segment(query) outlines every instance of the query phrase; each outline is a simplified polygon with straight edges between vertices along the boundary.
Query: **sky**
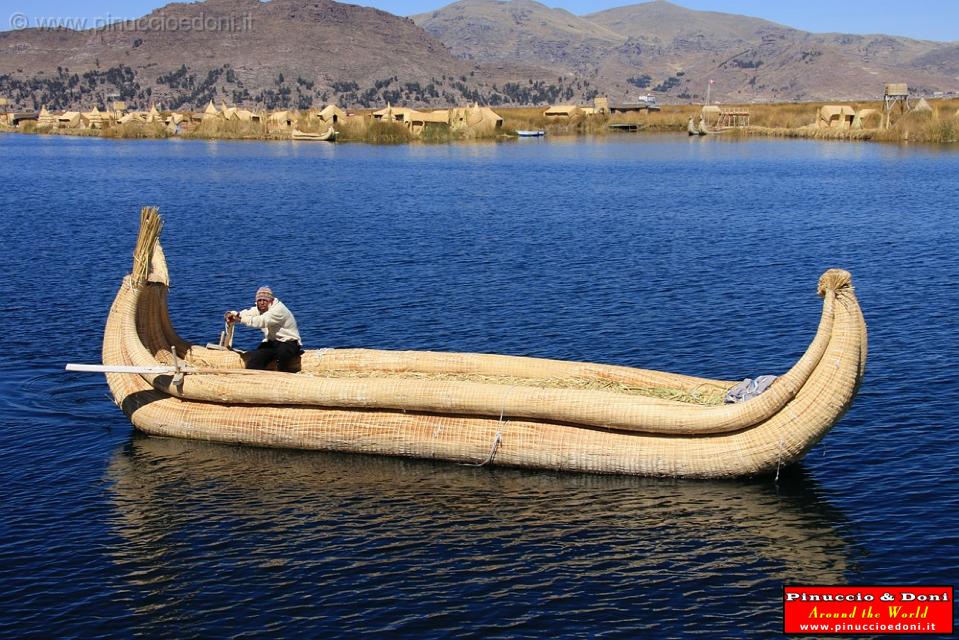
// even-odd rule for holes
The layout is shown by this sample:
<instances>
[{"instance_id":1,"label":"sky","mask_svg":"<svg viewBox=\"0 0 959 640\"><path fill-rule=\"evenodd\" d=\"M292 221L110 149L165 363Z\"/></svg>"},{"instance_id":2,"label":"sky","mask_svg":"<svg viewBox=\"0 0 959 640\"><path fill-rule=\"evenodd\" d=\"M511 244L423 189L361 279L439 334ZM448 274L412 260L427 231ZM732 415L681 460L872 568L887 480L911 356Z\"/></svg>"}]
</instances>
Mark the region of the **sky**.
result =
<instances>
[{"instance_id":1,"label":"sky","mask_svg":"<svg viewBox=\"0 0 959 640\"><path fill-rule=\"evenodd\" d=\"M690 9L738 14L761 18L806 31L863 34L879 33L940 41L959 41L959 0L874 0L870 2L826 0L674 0L674 3ZM104 21L120 18L137 18L169 2L162 0L90 0L83 2L63 0L0 0L0 30L37 25L39 21L85 19L85 23L75 21L61 26L93 28L97 20ZM352 3L375 7L397 15L407 16L439 9L451 2L442 0L353 0ZM565 9L577 15L638 3L634 0L539 0L547 6Z\"/></svg>"}]
</instances>

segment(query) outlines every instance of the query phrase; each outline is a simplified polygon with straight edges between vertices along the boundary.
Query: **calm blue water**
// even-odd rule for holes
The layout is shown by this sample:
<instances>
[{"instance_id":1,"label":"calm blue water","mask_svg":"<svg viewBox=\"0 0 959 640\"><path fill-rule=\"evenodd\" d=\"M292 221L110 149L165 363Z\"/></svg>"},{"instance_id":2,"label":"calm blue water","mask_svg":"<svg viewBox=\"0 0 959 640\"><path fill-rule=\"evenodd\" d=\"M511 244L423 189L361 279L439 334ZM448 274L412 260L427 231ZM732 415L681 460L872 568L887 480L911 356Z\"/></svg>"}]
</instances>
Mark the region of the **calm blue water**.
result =
<instances>
[{"instance_id":1,"label":"calm blue water","mask_svg":"<svg viewBox=\"0 0 959 640\"><path fill-rule=\"evenodd\" d=\"M774 140L736 142L665 136L474 145L381 147L360 145L119 141L1 135L0 140L0 291L5 307L6 341L0 352L0 637L411 637L766 637L780 634L783 583L954 584L959 573L959 451L956 318L959 313L959 149ZM135 435L99 376L62 373L64 362L97 362L106 312L123 274L128 273L140 205L157 204L166 218L164 243L171 269L171 314L181 334L199 343L217 339L223 310L248 303L257 285L270 284L296 313L307 346L481 351L608 362L732 379L786 370L805 349L817 326L821 304L814 291L820 273L835 265L851 270L870 330L869 371L855 406L821 444L779 481L694 482L549 473L318 453L258 450ZM258 338L248 331L237 338L252 346Z\"/></svg>"}]
</instances>

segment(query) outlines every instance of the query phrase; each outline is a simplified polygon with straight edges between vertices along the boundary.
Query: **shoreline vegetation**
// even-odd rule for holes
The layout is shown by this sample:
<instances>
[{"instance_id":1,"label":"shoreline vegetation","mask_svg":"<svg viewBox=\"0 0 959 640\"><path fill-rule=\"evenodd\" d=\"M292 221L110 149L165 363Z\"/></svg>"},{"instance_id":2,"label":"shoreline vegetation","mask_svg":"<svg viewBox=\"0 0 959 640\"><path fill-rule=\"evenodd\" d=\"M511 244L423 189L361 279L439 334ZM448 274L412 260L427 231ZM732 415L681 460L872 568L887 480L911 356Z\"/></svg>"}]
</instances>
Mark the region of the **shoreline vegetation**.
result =
<instances>
[{"instance_id":1,"label":"shoreline vegetation","mask_svg":"<svg viewBox=\"0 0 959 640\"><path fill-rule=\"evenodd\" d=\"M11 127L9 114L0 114L0 131L43 134L101 137L115 139L159 139L172 137L207 140L291 140L296 133L321 134L333 127L337 142L360 142L372 144L443 143L517 138L517 130L543 130L547 136L598 136L642 132L682 132L706 113L700 105L663 105L659 111L642 110L623 113L596 113L593 109L571 107L568 116L547 116L545 107L499 108L495 112L480 106L449 109L445 120L411 121L409 113L423 115L415 110L389 106L382 110L356 110L349 113L332 106L320 111L287 111L261 115L223 106L220 112L210 105L204 113L180 114L155 110L132 117L105 117L110 112L90 112L104 117L95 123L80 117L92 115L75 112L53 115L42 109L38 120L25 119ZM881 129L882 101L839 103L826 109L846 107L846 113L871 113L873 117L853 125L852 121L825 123L819 117L824 103L791 103L754 105L722 105L722 109L747 114L748 125L713 129L709 133L722 133L729 137L766 137L885 142L953 143L959 140L959 99L931 100L924 108L903 112L893 111L890 126ZM456 126L456 118L468 124ZM240 118L236 114L250 114Z\"/></svg>"}]
</instances>

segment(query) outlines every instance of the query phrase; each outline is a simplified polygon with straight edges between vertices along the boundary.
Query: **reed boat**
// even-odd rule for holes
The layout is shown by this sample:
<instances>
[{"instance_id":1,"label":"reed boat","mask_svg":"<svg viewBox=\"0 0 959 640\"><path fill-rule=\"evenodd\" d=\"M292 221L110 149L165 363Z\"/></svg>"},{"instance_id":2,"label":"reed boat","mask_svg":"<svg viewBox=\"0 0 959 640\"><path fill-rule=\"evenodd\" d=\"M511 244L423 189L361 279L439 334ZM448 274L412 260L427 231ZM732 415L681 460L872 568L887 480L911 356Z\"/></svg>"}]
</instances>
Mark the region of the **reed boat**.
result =
<instances>
[{"instance_id":1,"label":"reed boat","mask_svg":"<svg viewBox=\"0 0 959 640\"><path fill-rule=\"evenodd\" d=\"M799 460L828 432L850 406L863 376L867 351L866 327L848 272L834 268L822 274L817 287L824 304L818 328L804 355L762 393L740 403L724 404L723 396L740 381L712 379L620 366L493 354L353 349L308 350L302 355L299 373L246 370L243 352L188 343L176 333L168 313L169 272L159 240L162 219L154 208L144 208L131 273L124 278L110 310L104 334L102 369L116 402L137 429L148 434L258 446L311 449L413 457L465 463L599 473L708 478L768 474Z\"/></svg>"},{"instance_id":2,"label":"reed boat","mask_svg":"<svg viewBox=\"0 0 959 640\"><path fill-rule=\"evenodd\" d=\"M296 129L293 129L291 133L291 139L301 141L335 141L336 131L331 127L321 133L304 132Z\"/></svg>"}]
</instances>

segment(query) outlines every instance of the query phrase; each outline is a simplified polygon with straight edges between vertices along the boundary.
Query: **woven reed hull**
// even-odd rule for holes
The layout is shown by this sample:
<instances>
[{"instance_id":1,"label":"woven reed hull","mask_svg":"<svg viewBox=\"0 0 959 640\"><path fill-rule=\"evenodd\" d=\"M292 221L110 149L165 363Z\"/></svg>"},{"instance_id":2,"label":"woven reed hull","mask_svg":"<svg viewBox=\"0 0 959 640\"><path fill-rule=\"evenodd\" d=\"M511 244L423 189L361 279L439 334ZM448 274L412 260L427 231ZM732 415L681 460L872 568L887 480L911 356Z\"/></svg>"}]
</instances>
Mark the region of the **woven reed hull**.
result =
<instances>
[{"instance_id":1,"label":"woven reed hull","mask_svg":"<svg viewBox=\"0 0 959 640\"><path fill-rule=\"evenodd\" d=\"M302 132L294 129L291 134L291 140L308 141L332 141L335 137L335 132L332 127L321 133L316 133Z\"/></svg>"},{"instance_id":2,"label":"woven reed hull","mask_svg":"<svg viewBox=\"0 0 959 640\"><path fill-rule=\"evenodd\" d=\"M500 384L390 379L388 372L463 373L537 378L571 376L683 387L710 384L728 386L730 382L604 365L480 354L340 350L306 353L301 374L266 372L247 375L188 374L182 384L174 387L169 376L107 374L113 396L137 428L150 434L262 446L342 451L572 471L684 477L726 477L762 474L798 460L821 439L848 408L862 379L866 356L866 326L846 273L833 269L820 279L820 292L825 299L818 333L803 357L764 394L741 405L702 407L667 400L570 389L549 390ZM170 344L192 364L228 368L243 367L237 353L208 350L185 342L174 331L166 309L168 283L162 250L153 251L149 282L126 278L110 311L104 338L103 363L145 365L170 362ZM326 368L379 371L378 378L333 380L312 375Z\"/></svg>"}]
</instances>

